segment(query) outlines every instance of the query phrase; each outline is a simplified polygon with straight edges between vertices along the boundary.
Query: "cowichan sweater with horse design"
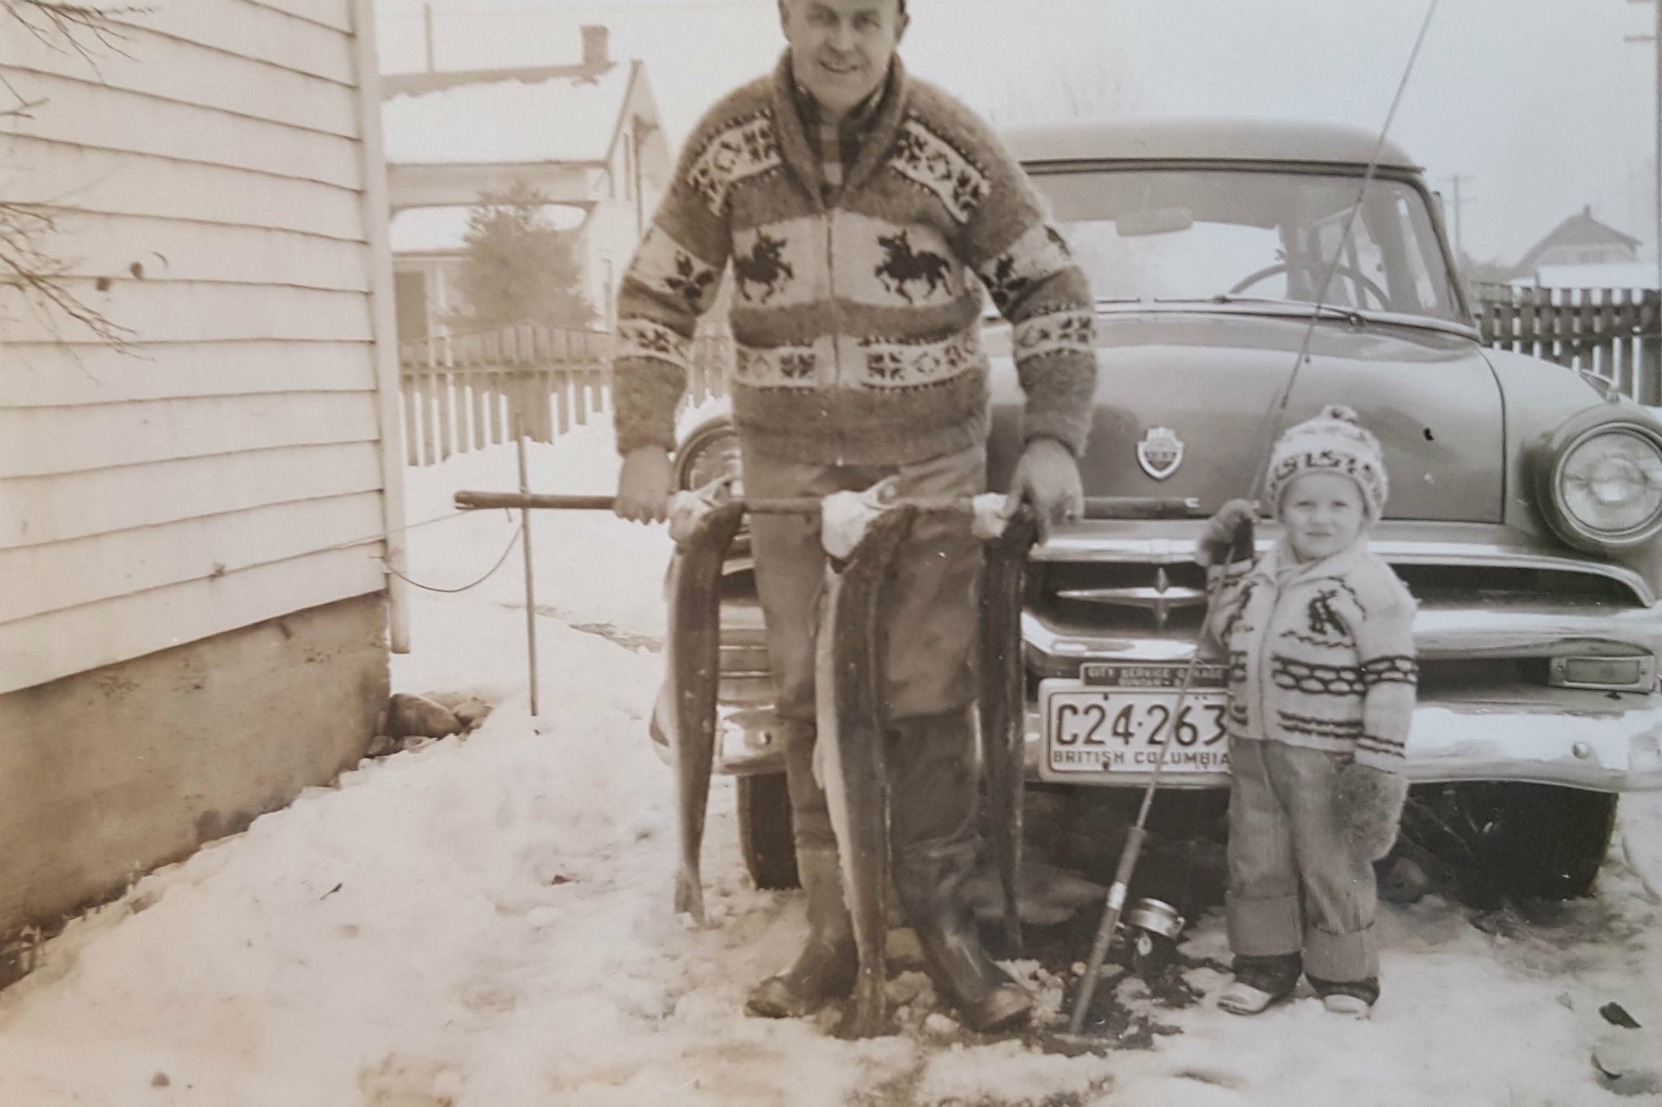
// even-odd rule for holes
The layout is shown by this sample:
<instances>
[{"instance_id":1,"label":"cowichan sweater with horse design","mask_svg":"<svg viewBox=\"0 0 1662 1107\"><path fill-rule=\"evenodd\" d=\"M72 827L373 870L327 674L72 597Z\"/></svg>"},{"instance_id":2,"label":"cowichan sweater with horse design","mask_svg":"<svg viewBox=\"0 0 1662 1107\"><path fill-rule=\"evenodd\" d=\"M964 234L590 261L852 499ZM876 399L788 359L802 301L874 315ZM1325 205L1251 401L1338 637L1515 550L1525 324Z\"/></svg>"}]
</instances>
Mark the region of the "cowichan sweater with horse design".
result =
<instances>
[{"instance_id":1,"label":"cowichan sweater with horse design","mask_svg":"<svg viewBox=\"0 0 1662 1107\"><path fill-rule=\"evenodd\" d=\"M1248 568L1242 563L1214 576L1217 592L1208 629L1227 649L1229 695L1225 726L1232 740L1272 740L1296 746L1354 755L1356 762L1401 773L1415 703L1418 671L1412 632L1416 601L1388 565L1370 552L1361 537L1347 549L1315 562L1298 563L1283 539Z\"/></svg>"},{"instance_id":2,"label":"cowichan sweater with horse design","mask_svg":"<svg viewBox=\"0 0 1662 1107\"><path fill-rule=\"evenodd\" d=\"M988 422L988 361L980 340L981 302L972 271L1013 326L1012 347L1027 400L1024 437L1053 436L1078 455L1087 436L1095 384L1094 313L1088 285L1021 169L995 136L965 107L925 82L909 79L898 59L864 146L828 203L823 193L820 167L795 106L788 53L774 72L726 96L697 126L682 150L674 179L620 287L614 369L615 422L620 453L651 443L674 449L673 414L685 387L695 320L710 306L724 267L731 263L736 361L731 386L733 418L748 449L808 463L906 464L959 451L985 440Z\"/></svg>"}]
</instances>

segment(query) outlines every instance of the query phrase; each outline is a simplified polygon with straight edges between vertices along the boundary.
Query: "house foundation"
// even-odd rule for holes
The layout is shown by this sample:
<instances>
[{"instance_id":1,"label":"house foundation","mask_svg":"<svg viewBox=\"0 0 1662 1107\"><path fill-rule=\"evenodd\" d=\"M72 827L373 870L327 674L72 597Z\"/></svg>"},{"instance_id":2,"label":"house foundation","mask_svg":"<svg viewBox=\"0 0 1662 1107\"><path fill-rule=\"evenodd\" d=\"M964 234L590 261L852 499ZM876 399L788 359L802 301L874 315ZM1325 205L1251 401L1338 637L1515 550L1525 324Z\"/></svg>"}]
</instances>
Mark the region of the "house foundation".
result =
<instances>
[{"instance_id":1,"label":"house foundation","mask_svg":"<svg viewBox=\"0 0 1662 1107\"><path fill-rule=\"evenodd\" d=\"M19 935L53 931L67 916L119 894L137 875L189 855L206 842L241 831L258 815L283 807L306 787L328 783L364 754L389 691L385 596L374 594L316 607L139 658L0 696L0 987L28 969L28 948Z\"/></svg>"}]
</instances>

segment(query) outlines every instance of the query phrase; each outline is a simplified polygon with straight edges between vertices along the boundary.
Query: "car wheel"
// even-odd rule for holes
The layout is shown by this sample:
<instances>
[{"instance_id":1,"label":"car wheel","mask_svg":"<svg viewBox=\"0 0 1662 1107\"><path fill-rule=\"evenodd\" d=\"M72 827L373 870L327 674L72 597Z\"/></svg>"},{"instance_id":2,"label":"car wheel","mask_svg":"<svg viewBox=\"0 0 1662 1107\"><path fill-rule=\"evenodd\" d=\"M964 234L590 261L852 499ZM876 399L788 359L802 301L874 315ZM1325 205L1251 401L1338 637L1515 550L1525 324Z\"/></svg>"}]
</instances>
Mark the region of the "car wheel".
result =
<instances>
[{"instance_id":1,"label":"car wheel","mask_svg":"<svg viewBox=\"0 0 1662 1107\"><path fill-rule=\"evenodd\" d=\"M1448 785L1429 807L1442 843L1425 841L1427 847L1488 887L1484 890L1517 898L1566 899L1588 895L1611 843L1619 796L1559 786L1520 783L1470 782ZM1405 823L1405 834L1423 838L1427 805L1420 804L1418 817Z\"/></svg>"},{"instance_id":2,"label":"car wheel","mask_svg":"<svg viewBox=\"0 0 1662 1107\"><path fill-rule=\"evenodd\" d=\"M746 867L759 889L786 889L798 887L799 881L794 846L792 815L784 773L765 773L736 777L737 808L740 845Z\"/></svg>"}]
</instances>

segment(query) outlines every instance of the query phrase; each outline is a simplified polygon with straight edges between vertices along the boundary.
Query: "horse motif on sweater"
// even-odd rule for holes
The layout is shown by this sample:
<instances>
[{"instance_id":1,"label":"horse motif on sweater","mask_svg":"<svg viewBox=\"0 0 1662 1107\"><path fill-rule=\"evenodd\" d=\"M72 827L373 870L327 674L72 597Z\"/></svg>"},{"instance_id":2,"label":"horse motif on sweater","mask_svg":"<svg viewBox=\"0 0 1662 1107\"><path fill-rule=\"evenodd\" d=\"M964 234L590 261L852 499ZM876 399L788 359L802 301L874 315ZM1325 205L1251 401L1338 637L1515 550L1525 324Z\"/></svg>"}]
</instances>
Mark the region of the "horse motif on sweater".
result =
<instances>
[{"instance_id":1,"label":"horse motif on sweater","mask_svg":"<svg viewBox=\"0 0 1662 1107\"><path fill-rule=\"evenodd\" d=\"M878 237L878 243L885 251L885 259L875 268L874 273L886 289L900 296L910 305L916 302L908 286L914 282L922 282L924 286L922 297L926 298L948 287L949 264L946 259L930 251L914 251L906 230L901 230L894 234Z\"/></svg>"},{"instance_id":2,"label":"horse motif on sweater","mask_svg":"<svg viewBox=\"0 0 1662 1107\"><path fill-rule=\"evenodd\" d=\"M748 254L735 254L731 261L740 296L765 304L783 289L786 283L795 278L794 268L784 258L785 240L760 233ZM759 286L760 295L751 294L751 285Z\"/></svg>"}]
</instances>

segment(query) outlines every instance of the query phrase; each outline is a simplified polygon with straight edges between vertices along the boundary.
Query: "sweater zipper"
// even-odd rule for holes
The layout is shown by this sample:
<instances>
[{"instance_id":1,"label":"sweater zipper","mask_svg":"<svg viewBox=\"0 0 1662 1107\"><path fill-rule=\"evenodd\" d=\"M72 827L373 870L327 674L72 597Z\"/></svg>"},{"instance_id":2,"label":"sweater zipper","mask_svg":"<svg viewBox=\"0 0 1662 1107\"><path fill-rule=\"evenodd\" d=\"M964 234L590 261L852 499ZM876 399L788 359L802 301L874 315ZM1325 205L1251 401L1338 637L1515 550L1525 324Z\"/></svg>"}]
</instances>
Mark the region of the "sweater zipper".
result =
<instances>
[{"instance_id":1,"label":"sweater zipper","mask_svg":"<svg viewBox=\"0 0 1662 1107\"><path fill-rule=\"evenodd\" d=\"M825 215L826 220L828 301L831 309L832 331L831 336L833 359L833 383L828 401L834 400L836 393L842 386L840 355L841 314L836 295L835 276L834 223L833 209L827 207ZM837 455L836 464L840 467L845 464L843 439L840 428L836 431ZM828 402L827 414L831 413Z\"/></svg>"}]
</instances>

